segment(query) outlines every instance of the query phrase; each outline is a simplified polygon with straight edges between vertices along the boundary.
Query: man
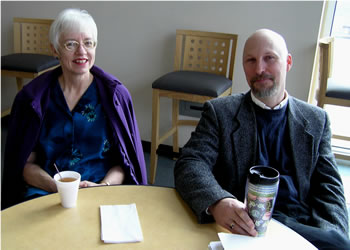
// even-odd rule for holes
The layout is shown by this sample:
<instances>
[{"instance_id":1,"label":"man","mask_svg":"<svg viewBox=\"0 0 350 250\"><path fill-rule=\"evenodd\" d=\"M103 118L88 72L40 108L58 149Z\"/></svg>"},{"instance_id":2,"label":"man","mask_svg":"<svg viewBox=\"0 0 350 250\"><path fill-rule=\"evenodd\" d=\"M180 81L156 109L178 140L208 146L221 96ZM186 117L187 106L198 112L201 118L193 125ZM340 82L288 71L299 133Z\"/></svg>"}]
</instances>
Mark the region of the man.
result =
<instances>
[{"instance_id":1,"label":"man","mask_svg":"<svg viewBox=\"0 0 350 250\"><path fill-rule=\"evenodd\" d=\"M251 90L245 94L238 94L213 100L205 103L201 119L189 142L184 146L182 153L176 164L174 172L176 189L196 214L200 223L215 222L234 233L253 236L257 235L253 222L245 210L244 200L246 180L249 168L255 165L266 165L276 168L280 174L280 184L273 217L302 235L318 248L350 248L348 237L348 219L342 183L336 165L330 142L331 136L328 117L325 111L288 95L286 89L286 76L292 65L292 57L288 52L286 44L282 36L270 30L264 29L255 32L246 41L243 54L243 66L248 84Z\"/></svg>"}]
</instances>

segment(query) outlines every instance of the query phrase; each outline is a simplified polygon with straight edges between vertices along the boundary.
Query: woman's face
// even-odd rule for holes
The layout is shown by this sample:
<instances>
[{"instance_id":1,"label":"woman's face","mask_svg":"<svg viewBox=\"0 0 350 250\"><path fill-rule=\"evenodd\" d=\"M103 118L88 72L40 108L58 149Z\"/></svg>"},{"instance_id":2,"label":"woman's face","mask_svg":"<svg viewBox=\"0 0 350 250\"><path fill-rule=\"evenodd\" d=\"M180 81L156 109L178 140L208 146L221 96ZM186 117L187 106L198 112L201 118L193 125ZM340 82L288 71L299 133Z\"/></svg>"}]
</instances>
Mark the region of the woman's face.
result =
<instances>
[{"instance_id":1,"label":"woman's face","mask_svg":"<svg viewBox=\"0 0 350 250\"><path fill-rule=\"evenodd\" d=\"M90 69L94 65L95 59L96 44L93 39L91 34L83 32L78 33L74 32L66 32L61 34L59 41L59 46L58 51L54 50L54 55L59 58L63 73L67 73L69 74L78 76L79 75L89 74ZM91 43L93 44L91 47Z\"/></svg>"}]
</instances>

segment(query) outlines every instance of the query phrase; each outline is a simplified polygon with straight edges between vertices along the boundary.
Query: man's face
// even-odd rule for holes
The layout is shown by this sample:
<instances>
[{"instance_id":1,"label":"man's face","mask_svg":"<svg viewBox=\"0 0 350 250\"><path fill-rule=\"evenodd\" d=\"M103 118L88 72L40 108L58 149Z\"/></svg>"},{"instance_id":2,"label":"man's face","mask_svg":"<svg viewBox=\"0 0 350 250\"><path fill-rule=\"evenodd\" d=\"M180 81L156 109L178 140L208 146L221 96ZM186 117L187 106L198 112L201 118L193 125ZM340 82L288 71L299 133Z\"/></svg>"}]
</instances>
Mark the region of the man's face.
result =
<instances>
[{"instance_id":1,"label":"man's face","mask_svg":"<svg viewBox=\"0 0 350 250\"><path fill-rule=\"evenodd\" d=\"M248 39L245 45L243 56L243 66L247 81L254 95L258 98L280 97L282 99L284 95L286 80L286 73L290 70L292 63L291 55L288 54L284 41L274 35L267 33L261 32L254 35Z\"/></svg>"}]
</instances>

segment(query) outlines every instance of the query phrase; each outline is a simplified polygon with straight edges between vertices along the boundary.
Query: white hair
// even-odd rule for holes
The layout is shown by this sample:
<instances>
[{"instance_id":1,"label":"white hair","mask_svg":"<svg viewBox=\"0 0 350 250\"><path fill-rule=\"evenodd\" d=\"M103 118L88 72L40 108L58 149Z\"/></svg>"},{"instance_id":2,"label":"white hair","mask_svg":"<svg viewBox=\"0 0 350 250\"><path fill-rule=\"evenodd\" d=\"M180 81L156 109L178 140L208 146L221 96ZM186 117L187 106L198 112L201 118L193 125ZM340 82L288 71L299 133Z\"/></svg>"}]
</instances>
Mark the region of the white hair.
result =
<instances>
[{"instance_id":1,"label":"white hair","mask_svg":"<svg viewBox=\"0 0 350 250\"><path fill-rule=\"evenodd\" d=\"M97 27L95 22L91 15L85 10L75 9L66 9L61 12L52 24L49 33L49 37L50 41L56 50L58 50L59 44L59 39L62 33L69 32L91 32L93 40L97 43Z\"/></svg>"}]
</instances>

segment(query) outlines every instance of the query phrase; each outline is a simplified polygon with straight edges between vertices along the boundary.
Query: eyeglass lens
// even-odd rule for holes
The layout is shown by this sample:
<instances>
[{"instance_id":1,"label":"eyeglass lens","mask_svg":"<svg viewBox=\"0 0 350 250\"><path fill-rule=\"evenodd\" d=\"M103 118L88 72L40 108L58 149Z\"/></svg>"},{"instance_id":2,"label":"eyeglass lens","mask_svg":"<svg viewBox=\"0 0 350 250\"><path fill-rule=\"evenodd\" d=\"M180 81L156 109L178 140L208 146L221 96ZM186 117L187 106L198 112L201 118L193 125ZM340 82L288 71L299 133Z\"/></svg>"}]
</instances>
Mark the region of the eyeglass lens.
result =
<instances>
[{"instance_id":1,"label":"eyeglass lens","mask_svg":"<svg viewBox=\"0 0 350 250\"><path fill-rule=\"evenodd\" d=\"M64 45L66 49L70 51L78 49L80 45L80 43L76 41L67 41ZM87 40L82 43L84 44L82 44L85 49L91 49L95 47L96 43L92 40Z\"/></svg>"}]
</instances>

